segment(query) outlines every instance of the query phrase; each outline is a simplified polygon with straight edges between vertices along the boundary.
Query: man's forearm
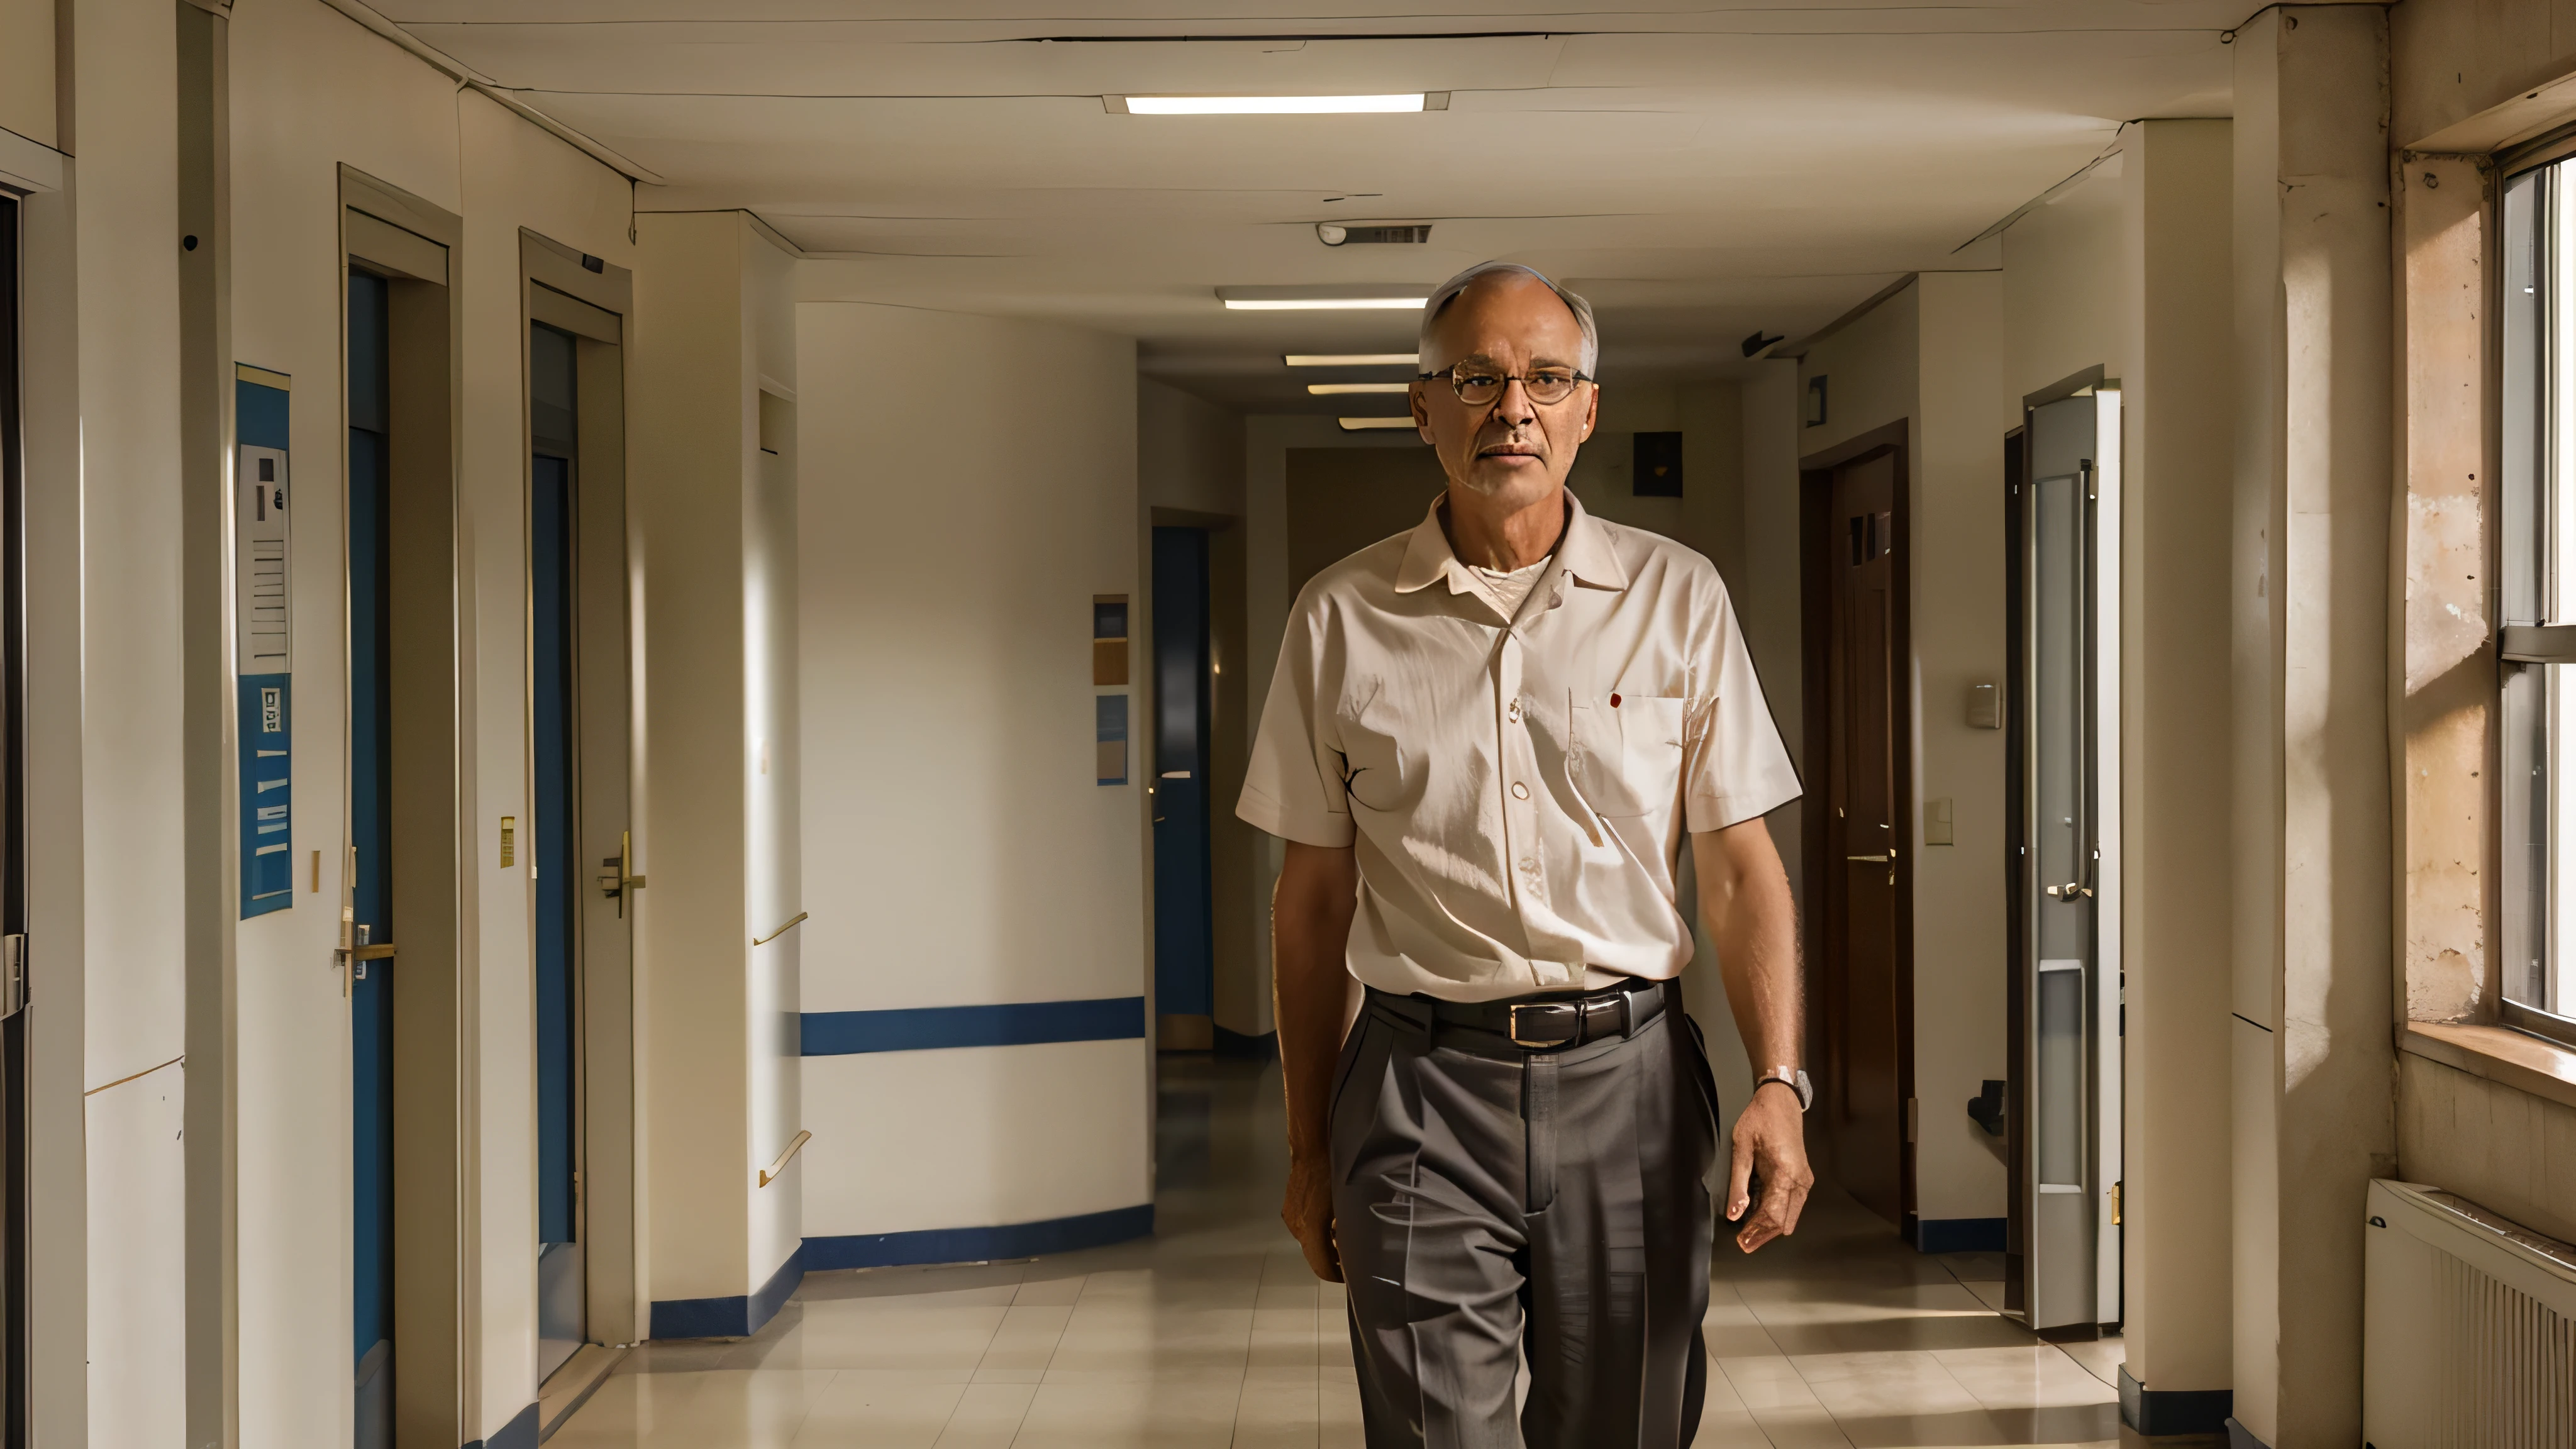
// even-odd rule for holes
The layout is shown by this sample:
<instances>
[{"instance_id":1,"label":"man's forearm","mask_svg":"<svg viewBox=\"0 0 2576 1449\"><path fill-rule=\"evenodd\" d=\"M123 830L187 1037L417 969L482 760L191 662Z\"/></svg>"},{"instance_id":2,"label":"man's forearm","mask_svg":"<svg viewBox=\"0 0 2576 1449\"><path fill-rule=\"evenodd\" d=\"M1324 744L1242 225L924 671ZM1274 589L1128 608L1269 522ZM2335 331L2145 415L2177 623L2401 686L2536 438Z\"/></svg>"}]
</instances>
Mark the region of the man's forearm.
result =
<instances>
[{"instance_id":1,"label":"man's forearm","mask_svg":"<svg viewBox=\"0 0 2576 1449\"><path fill-rule=\"evenodd\" d=\"M1348 932L1356 901L1356 864L1351 850L1291 844L1273 897L1274 1010L1279 1037L1291 1159L1321 1160L1328 1153L1328 1121L1332 1071L1341 1047L1349 978L1345 960Z\"/></svg>"},{"instance_id":2,"label":"man's forearm","mask_svg":"<svg viewBox=\"0 0 2576 1449\"><path fill-rule=\"evenodd\" d=\"M1757 1075L1777 1066L1801 1064L1803 1028L1794 900L1766 828L1756 820L1694 841L1703 919L1718 955L1729 1005ZM1759 831L1758 838L1736 832Z\"/></svg>"}]
</instances>

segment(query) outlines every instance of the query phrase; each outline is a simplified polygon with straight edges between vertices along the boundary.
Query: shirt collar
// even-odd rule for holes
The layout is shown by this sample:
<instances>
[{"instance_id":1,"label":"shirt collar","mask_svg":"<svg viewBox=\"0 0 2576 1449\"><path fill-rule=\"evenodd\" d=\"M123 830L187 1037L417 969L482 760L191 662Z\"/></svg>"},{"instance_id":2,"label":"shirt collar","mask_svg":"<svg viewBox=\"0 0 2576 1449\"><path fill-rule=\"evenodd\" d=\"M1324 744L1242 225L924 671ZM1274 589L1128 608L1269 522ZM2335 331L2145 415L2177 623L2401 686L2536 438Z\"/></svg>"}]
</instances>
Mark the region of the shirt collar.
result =
<instances>
[{"instance_id":1,"label":"shirt collar","mask_svg":"<svg viewBox=\"0 0 2576 1449\"><path fill-rule=\"evenodd\" d=\"M1564 493L1567 507L1567 522L1554 553L1562 570L1587 585L1615 590L1626 589L1629 580L1606 531L1588 512L1570 489ZM1446 579L1453 593L1467 592L1472 586L1464 565L1455 557L1440 516L1447 497L1445 491L1433 500L1422 522L1412 531L1394 583L1398 593L1410 593Z\"/></svg>"}]
</instances>

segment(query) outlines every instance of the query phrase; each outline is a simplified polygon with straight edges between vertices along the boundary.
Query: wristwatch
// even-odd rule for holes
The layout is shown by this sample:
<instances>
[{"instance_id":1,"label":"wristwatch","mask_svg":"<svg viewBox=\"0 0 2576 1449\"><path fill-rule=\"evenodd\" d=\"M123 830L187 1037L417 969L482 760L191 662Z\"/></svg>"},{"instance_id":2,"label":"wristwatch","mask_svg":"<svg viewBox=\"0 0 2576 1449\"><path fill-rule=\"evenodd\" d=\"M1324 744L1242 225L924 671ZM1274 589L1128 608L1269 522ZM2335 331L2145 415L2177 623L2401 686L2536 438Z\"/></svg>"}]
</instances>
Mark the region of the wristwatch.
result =
<instances>
[{"instance_id":1,"label":"wristwatch","mask_svg":"<svg viewBox=\"0 0 2576 1449\"><path fill-rule=\"evenodd\" d=\"M1757 1077L1754 1086L1756 1092L1764 1083L1777 1082L1791 1088L1797 1096L1802 1114L1812 1106L1813 1088L1808 1074L1803 1069L1795 1069L1785 1064L1773 1067Z\"/></svg>"}]
</instances>

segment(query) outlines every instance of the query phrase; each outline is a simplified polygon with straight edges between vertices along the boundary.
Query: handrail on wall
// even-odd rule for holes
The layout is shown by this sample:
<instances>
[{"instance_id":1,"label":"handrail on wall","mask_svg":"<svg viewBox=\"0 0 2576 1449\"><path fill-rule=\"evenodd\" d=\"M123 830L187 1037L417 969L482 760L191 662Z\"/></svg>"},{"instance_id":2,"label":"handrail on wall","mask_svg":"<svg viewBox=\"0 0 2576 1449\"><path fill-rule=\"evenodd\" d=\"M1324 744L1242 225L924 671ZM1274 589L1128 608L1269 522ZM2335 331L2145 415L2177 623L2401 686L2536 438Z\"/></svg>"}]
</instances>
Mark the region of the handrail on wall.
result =
<instances>
[{"instance_id":1,"label":"handrail on wall","mask_svg":"<svg viewBox=\"0 0 2576 1449\"><path fill-rule=\"evenodd\" d=\"M782 935L788 930L808 919L810 913L802 911L766 935L755 937L751 943L755 947L766 944Z\"/></svg>"},{"instance_id":2,"label":"handrail on wall","mask_svg":"<svg viewBox=\"0 0 2576 1449\"><path fill-rule=\"evenodd\" d=\"M759 1186L765 1188L781 1176L787 1163L795 1156L812 1136L810 1131L801 1129L773 1163L759 1173Z\"/></svg>"}]
</instances>

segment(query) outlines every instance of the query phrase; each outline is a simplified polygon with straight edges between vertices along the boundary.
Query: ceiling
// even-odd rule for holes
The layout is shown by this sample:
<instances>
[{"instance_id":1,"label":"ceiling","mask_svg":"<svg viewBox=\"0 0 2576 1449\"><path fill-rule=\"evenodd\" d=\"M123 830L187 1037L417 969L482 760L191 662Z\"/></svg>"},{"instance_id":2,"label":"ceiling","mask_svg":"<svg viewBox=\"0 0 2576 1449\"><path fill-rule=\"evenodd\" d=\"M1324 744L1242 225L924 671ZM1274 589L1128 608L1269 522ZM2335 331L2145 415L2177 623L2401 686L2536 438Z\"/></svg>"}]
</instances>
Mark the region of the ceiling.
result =
<instances>
[{"instance_id":1,"label":"ceiling","mask_svg":"<svg viewBox=\"0 0 2576 1449\"><path fill-rule=\"evenodd\" d=\"M1592 297L1602 317L1606 380L1726 376L1752 330L1799 336L1913 270L1994 265L1993 246L1962 249L1995 222L2100 155L2125 119L2230 114L2227 29L2256 0L2057 0L1971 5L1626 0L1614 10L1449 0L660 0L377 0L403 29L664 179L638 189L641 210L746 208L827 264L807 269L805 294L1050 318L1136 336L1144 370L1230 406L1261 411L1400 411L1393 399L1307 399L1281 352L1408 350L1414 321L1407 313L1245 313L1220 308L1219 286L1433 283L1470 262L1498 256L1536 266ZM1448 90L1449 110L1384 116L1177 117L1112 114L1104 94L1370 92ZM1429 244L1323 246L1313 229L1322 220L1430 223Z\"/></svg>"}]
</instances>

